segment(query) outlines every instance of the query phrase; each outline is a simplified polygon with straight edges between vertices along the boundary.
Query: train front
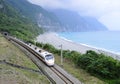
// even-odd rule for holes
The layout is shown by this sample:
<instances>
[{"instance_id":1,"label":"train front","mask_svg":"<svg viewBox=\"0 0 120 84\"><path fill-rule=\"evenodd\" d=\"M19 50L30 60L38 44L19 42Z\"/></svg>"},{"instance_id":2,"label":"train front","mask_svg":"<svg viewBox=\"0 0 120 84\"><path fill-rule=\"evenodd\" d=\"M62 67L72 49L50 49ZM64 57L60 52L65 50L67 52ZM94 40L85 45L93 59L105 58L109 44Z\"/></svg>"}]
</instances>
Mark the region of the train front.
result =
<instances>
[{"instance_id":1,"label":"train front","mask_svg":"<svg viewBox=\"0 0 120 84\"><path fill-rule=\"evenodd\" d=\"M46 64L49 66L54 66L54 62L55 60L53 54L47 54L45 57Z\"/></svg>"}]
</instances>

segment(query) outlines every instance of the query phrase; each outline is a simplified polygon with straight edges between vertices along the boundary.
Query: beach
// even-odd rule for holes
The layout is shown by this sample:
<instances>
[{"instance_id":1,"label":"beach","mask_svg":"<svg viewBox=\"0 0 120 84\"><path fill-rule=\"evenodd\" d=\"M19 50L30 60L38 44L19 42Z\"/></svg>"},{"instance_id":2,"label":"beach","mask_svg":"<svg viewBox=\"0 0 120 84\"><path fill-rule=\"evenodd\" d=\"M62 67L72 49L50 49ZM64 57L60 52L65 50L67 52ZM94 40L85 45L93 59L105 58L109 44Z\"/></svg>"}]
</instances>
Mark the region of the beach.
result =
<instances>
[{"instance_id":1,"label":"beach","mask_svg":"<svg viewBox=\"0 0 120 84\"><path fill-rule=\"evenodd\" d=\"M39 35L37 38L37 42L44 43L48 43L54 46L55 48L60 49L60 45L62 45L62 49L64 50L68 50L72 51L73 50L79 52L83 54L86 53L87 50L92 50L97 52L98 53L103 53L107 55L111 56L116 59L120 60L120 55L116 54L117 53L109 52L110 51L100 49L93 47L83 44L73 42L66 39L62 37L61 37L55 33L46 33Z\"/></svg>"}]
</instances>

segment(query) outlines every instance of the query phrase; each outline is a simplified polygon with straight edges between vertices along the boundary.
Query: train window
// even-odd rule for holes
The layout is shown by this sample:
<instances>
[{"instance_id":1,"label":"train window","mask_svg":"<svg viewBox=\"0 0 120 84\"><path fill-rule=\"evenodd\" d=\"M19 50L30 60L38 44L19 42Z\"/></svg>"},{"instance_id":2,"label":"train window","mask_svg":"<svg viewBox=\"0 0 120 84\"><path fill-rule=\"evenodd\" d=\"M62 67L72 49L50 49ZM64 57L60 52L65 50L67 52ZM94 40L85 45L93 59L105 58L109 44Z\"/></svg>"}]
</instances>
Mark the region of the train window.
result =
<instances>
[{"instance_id":1,"label":"train window","mask_svg":"<svg viewBox=\"0 0 120 84\"><path fill-rule=\"evenodd\" d=\"M42 50L39 50L40 53Z\"/></svg>"},{"instance_id":2,"label":"train window","mask_svg":"<svg viewBox=\"0 0 120 84\"><path fill-rule=\"evenodd\" d=\"M35 51L37 48L38 47L35 47Z\"/></svg>"},{"instance_id":3,"label":"train window","mask_svg":"<svg viewBox=\"0 0 120 84\"><path fill-rule=\"evenodd\" d=\"M44 57L48 60L53 59L53 56L51 55L47 55Z\"/></svg>"}]
</instances>

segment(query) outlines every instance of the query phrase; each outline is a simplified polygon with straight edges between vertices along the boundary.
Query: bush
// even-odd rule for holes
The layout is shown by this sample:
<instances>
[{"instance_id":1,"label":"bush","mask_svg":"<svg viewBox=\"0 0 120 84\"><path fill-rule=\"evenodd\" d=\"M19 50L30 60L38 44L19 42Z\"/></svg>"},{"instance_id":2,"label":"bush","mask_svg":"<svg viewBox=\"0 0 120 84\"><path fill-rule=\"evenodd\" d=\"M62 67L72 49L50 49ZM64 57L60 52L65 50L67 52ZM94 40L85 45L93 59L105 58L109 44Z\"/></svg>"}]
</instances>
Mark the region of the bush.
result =
<instances>
[{"instance_id":1,"label":"bush","mask_svg":"<svg viewBox=\"0 0 120 84\"><path fill-rule=\"evenodd\" d=\"M98 54L93 51L87 51L85 55L84 53L81 57L79 57L77 65L88 71L90 73L94 75L96 75L102 78L109 79L115 79L120 78L120 74L117 74L120 72L117 70L120 70L120 62L112 58L113 57L106 56L102 54Z\"/></svg>"},{"instance_id":2,"label":"bush","mask_svg":"<svg viewBox=\"0 0 120 84\"><path fill-rule=\"evenodd\" d=\"M119 75L120 69L120 61L113 59L112 57L106 56L103 54L99 54L95 52L90 50L91 51L88 51L84 54L80 54L79 52L67 50L63 50L63 57L68 59L72 61L73 61L73 63L79 67L83 68L84 69L89 72L89 73L93 75L101 78L105 80L114 80L109 84L119 84L120 81L117 79L120 79L120 73ZM41 47L41 46L45 45L44 46L43 48L55 54L60 55L61 50L56 49L56 48L49 44L47 44L37 43L37 45Z\"/></svg>"},{"instance_id":3,"label":"bush","mask_svg":"<svg viewBox=\"0 0 120 84\"><path fill-rule=\"evenodd\" d=\"M120 79L118 79L114 80L108 81L108 84L120 84Z\"/></svg>"},{"instance_id":4,"label":"bush","mask_svg":"<svg viewBox=\"0 0 120 84\"><path fill-rule=\"evenodd\" d=\"M40 47L41 48L45 45L42 43L36 42L36 46Z\"/></svg>"}]
</instances>

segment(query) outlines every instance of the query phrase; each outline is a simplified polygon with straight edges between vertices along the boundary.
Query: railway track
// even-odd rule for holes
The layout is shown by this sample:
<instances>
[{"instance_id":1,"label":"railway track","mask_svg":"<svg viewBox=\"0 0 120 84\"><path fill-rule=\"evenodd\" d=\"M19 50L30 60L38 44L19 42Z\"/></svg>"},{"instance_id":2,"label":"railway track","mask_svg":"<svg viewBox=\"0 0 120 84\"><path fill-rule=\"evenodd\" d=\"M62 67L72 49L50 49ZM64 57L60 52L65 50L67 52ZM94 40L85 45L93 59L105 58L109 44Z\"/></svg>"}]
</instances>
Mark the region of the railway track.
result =
<instances>
[{"instance_id":1,"label":"railway track","mask_svg":"<svg viewBox=\"0 0 120 84\"><path fill-rule=\"evenodd\" d=\"M57 75L58 78L62 81L63 81L63 84L78 84L78 83L75 83L75 80L73 81L73 80L71 80L72 79L66 76L64 73L62 73L62 71L61 71L54 66L53 67L48 67L54 74ZM14 42L25 48L27 50L32 53L34 56L36 56L38 59L41 60L42 62L44 62L38 53L34 50L33 49L29 48L29 46L26 45L25 43L16 39L12 38L8 40L12 40ZM45 73L45 75L48 77L48 79L54 84L55 83L54 78L51 78L51 76L48 75L48 73L46 74L47 73L42 70L44 74ZM56 82L56 84L61 84ZM37 68L42 69L40 67ZM80 82L79 84L81 84ZM47 67L47 66L46 67ZM51 80L52 80L52 81Z\"/></svg>"},{"instance_id":2,"label":"railway track","mask_svg":"<svg viewBox=\"0 0 120 84\"><path fill-rule=\"evenodd\" d=\"M67 77L56 68L54 67L50 67L50 69L60 77L65 83L66 84L74 84L74 82L73 82Z\"/></svg>"}]
</instances>

